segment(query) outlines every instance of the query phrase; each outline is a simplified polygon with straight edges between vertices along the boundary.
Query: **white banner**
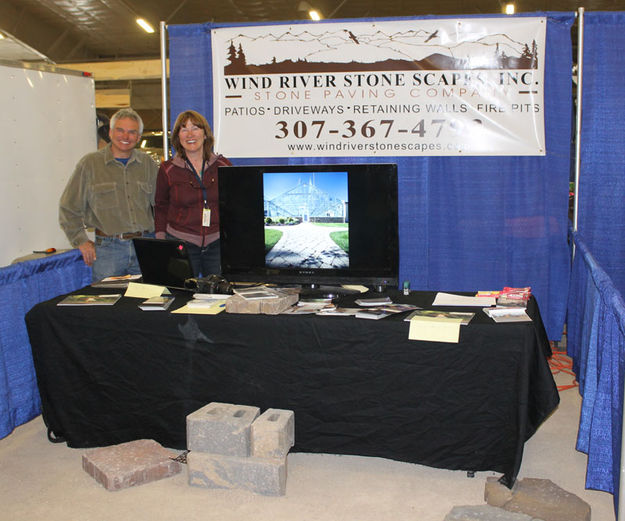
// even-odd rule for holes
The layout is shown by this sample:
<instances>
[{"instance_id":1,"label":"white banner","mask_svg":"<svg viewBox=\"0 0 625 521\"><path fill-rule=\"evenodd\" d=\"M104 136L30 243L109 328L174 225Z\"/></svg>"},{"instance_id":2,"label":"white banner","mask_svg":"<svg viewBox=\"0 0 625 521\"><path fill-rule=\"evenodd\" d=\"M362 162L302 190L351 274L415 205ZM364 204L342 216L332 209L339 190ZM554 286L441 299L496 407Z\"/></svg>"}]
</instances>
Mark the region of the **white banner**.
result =
<instances>
[{"instance_id":1,"label":"white banner","mask_svg":"<svg viewBox=\"0 0 625 521\"><path fill-rule=\"evenodd\" d=\"M212 34L213 85L215 149L227 157L404 156L521 155L545 155L543 96L546 18L521 18L453 19L254 26L213 29Z\"/></svg>"}]
</instances>

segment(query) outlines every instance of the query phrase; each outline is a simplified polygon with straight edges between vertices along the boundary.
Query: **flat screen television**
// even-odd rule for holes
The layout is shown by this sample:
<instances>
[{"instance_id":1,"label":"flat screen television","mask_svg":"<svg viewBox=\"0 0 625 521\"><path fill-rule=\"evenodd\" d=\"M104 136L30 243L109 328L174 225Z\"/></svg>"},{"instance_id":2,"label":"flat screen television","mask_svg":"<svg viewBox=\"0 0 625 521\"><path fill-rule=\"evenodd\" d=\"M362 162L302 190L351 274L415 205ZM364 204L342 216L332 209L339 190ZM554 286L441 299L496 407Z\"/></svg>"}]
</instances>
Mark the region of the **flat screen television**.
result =
<instances>
[{"instance_id":1,"label":"flat screen television","mask_svg":"<svg viewBox=\"0 0 625 521\"><path fill-rule=\"evenodd\" d=\"M359 284L378 288L398 285L399 248L398 243L397 164L339 164L330 165L232 166L219 168L219 201L222 275L231 282L255 282L285 284L300 284L304 287L339 287L345 284Z\"/></svg>"}]
</instances>

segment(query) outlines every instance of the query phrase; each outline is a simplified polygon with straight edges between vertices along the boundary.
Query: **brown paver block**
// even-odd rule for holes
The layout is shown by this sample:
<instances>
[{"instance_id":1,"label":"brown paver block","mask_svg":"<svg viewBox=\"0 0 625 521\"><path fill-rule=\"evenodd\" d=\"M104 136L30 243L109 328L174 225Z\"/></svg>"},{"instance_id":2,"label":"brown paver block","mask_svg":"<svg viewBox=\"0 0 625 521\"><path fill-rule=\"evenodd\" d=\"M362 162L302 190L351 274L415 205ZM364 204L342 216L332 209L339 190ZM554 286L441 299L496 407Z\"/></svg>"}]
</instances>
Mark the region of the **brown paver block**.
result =
<instances>
[{"instance_id":1,"label":"brown paver block","mask_svg":"<svg viewBox=\"0 0 625 521\"><path fill-rule=\"evenodd\" d=\"M82 459L83 469L108 490L113 491L147 483L169 477L179 473L182 469L181 464L171 459L178 455L174 452L166 449L154 440L143 439L106 447L97 448L84 453Z\"/></svg>"}]
</instances>

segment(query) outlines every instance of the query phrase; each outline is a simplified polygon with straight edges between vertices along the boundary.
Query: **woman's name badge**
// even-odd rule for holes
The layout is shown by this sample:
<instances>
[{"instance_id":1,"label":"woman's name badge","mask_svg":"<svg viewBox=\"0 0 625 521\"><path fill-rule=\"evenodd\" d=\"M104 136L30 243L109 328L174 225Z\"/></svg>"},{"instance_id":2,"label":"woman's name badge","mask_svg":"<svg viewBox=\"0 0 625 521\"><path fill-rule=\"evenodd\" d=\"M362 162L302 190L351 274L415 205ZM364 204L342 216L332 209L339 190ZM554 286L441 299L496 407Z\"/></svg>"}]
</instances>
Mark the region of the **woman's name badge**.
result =
<instances>
[{"instance_id":1,"label":"woman's name badge","mask_svg":"<svg viewBox=\"0 0 625 521\"><path fill-rule=\"evenodd\" d=\"M202 220L202 225L205 227L210 227L211 219L211 212L210 208L205 208L203 209Z\"/></svg>"}]
</instances>

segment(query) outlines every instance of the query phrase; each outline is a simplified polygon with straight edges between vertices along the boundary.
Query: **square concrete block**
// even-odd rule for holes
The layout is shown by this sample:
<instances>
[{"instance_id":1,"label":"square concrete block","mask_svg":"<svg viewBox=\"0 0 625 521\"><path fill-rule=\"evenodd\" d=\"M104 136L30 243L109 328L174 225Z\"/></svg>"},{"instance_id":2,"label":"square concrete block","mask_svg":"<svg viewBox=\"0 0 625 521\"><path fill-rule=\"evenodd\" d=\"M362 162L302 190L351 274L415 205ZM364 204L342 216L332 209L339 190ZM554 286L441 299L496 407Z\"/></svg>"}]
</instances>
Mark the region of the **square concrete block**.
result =
<instances>
[{"instance_id":1,"label":"square concrete block","mask_svg":"<svg viewBox=\"0 0 625 521\"><path fill-rule=\"evenodd\" d=\"M212 402L187 416L187 446L189 450L209 453L244 457L251 455L251 424L259 416L260 410L256 407Z\"/></svg>"},{"instance_id":2,"label":"square concrete block","mask_svg":"<svg viewBox=\"0 0 625 521\"><path fill-rule=\"evenodd\" d=\"M190 451L187 456L187 461L189 485L208 488L241 489L264 495L275 496L284 495L286 490L286 479L287 475L286 458L262 458L229 456Z\"/></svg>"},{"instance_id":3,"label":"square concrete block","mask_svg":"<svg viewBox=\"0 0 625 521\"><path fill-rule=\"evenodd\" d=\"M108 490L113 491L147 483L172 476L181 471L181 464L173 460L178 454L162 447L157 441L144 439L107 447L98 448L85 452L82 457L82 463L83 469Z\"/></svg>"},{"instance_id":4,"label":"square concrete block","mask_svg":"<svg viewBox=\"0 0 625 521\"><path fill-rule=\"evenodd\" d=\"M281 458L286 456L291 447L294 445L294 411L278 409L268 409L253 422L252 427L252 455L256 457Z\"/></svg>"}]
</instances>

